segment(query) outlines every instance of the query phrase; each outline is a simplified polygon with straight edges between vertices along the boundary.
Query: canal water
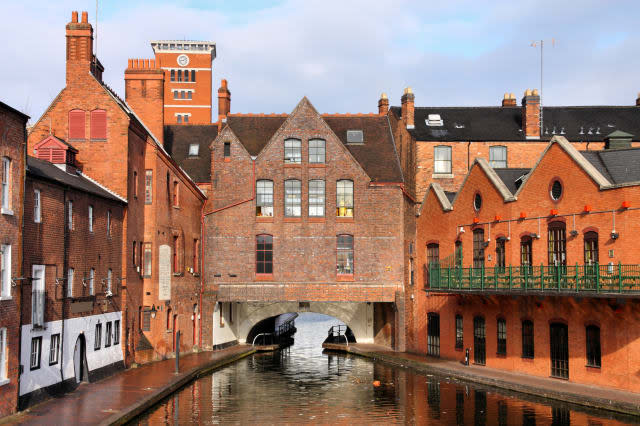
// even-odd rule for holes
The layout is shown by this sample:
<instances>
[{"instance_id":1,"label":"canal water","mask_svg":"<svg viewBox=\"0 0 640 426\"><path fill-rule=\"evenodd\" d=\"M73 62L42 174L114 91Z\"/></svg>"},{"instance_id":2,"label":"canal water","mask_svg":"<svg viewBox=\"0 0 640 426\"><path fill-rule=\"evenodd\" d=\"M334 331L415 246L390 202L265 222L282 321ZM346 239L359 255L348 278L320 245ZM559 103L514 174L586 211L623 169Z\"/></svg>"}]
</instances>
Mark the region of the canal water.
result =
<instances>
[{"instance_id":1,"label":"canal water","mask_svg":"<svg viewBox=\"0 0 640 426\"><path fill-rule=\"evenodd\" d=\"M370 424L496 425L596 425L625 424L625 418L616 418L609 414L520 395L497 392L493 390L464 384L449 378L419 374L407 369L392 367L355 356L322 352L321 346L330 327L342 323L332 318L315 314L303 313L296 321L297 332L294 346L272 354L255 354L193 382L155 407L134 423L141 425L172 424L297 424L301 423ZM374 386L373 381L380 381L380 386Z\"/></svg>"}]
</instances>

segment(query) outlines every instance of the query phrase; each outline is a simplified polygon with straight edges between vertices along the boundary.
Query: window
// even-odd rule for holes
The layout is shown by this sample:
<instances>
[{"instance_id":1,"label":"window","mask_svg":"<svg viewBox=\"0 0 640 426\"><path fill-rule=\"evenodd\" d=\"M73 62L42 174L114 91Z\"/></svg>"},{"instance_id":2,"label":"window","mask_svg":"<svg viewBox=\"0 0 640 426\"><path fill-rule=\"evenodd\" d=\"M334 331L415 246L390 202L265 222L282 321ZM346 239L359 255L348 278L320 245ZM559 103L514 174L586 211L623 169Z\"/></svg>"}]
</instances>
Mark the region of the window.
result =
<instances>
[{"instance_id":1,"label":"window","mask_svg":"<svg viewBox=\"0 0 640 426\"><path fill-rule=\"evenodd\" d=\"M85 139L85 112L80 110L73 110L69 112L69 132L68 136L70 140L79 139Z\"/></svg>"},{"instance_id":2,"label":"window","mask_svg":"<svg viewBox=\"0 0 640 426\"><path fill-rule=\"evenodd\" d=\"M135 267L137 265L136 258L136 250L137 246L136 241L133 241L132 246L132 265Z\"/></svg>"},{"instance_id":3,"label":"window","mask_svg":"<svg viewBox=\"0 0 640 426\"><path fill-rule=\"evenodd\" d=\"M584 234L584 257L585 265L593 265L598 263L598 232L590 231Z\"/></svg>"},{"instance_id":4,"label":"window","mask_svg":"<svg viewBox=\"0 0 640 426\"><path fill-rule=\"evenodd\" d=\"M520 249L520 263L523 268L529 268L533 265L532 258L532 238L529 236L525 236L521 238Z\"/></svg>"},{"instance_id":5,"label":"window","mask_svg":"<svg viewBox=\"0 0 640 426\"><path fill-rule=\"evenodd\" d=\"M502 355L506 355L507 335L506 320L500 317L497 321L497 354Z\"/></svg>"},{"instance_id":6,"label":"window","mask_svg":"<svg viewBox=\"0 0 640 426\"><path fill-rule=\"evenodd\" d=\"M270 235L258 235L256 239L257 244L256 247L256 274L273 274L273 237Z\"/></svg>"},{"instance_id":7,"label":"window","mask_svg":"<svg viewBox=\"0 0 640 426\"><path fill-rule=\"evenodd\" d=\"M600 332L600 328L594 325L590 325L586 327L586 344L587 362L587 366L592 367L601 367L601 355Z\"/></svg>"},{"instance_id":8,"label":"window","mask_svg":"<svg viewBox=\"0 0 640 426\"><path fill-rule=\"evenodd\" d=\"M548 227L548 264L555 266L566 266L566 239L565 224L562 222L551 222Z\"/></svg>"},{"instance_id":9,"label":"window","mask_svg":"<svg viewBox=\"0 0 640 426\"><path fill-rule=\"evenodd\" d=\"M350 144L362 144L363 142L363 131L361 130L347 130L347 143Z\"/></svg>"},{"instance_id":10,"label":"window","mask_svg":"<svg viewBox=\"0 0 640 426\"><path fill-rule=\"evenodd\" d=\"M74 269L69 267L67 277L67 297L73 297L74 274Z\"/></svg>"},{"instance_id":11,"label":"window","mask_svg":"<svg viewBox=\"0 0 640 426\"><path fill-rule=\"evenodd\" d=\"M174 82L176 79L175 70L171 70L170 73L170 81Z\"/></svg>"},{"instance_id":12,"label":"window","mask_svg":"<svg viewBox=\"0 0 640 426\"><path fill-rule=\"evenodd\" d=\"M173 184L173 206L175 207L179 207L179 183L178 181L174 181Z\"/></svg>"},{"instance_id":13,"label":"window","mask_svg":"<svg viewBox=\"0 0 640 426\"><path fill-rule=\"evenodd\" d=\"M178 124L182 123L182 115L180 114L176 114L176 120ZM177 92L175 92L176 94L177 96Z\"/></svg>"},{"instance_id":14,"label":"window","mask_svg":"<svg viewBox=\"0 0 640 426\"><path fill-rule=\"evenodd\" d=\"M449 146L436 146L434 149L434 174L452 174L452 148Z\"/></svg>"},{"instance_id":15,"label":"window","mask_svg":"<svg viewBox=\"0 0 640 426\"><path fill-rule=\"evenodd\" d=\"M354 209L353 181L349 180L337 180L337 201L336 208L338 217L353 217Z\"/></svg>"},{"instance_id":16,"label":"window","mask_svg":"<svg viewBox=\"0 0 640 426\"><path fill-rule=\"evenodd\" d=\"M180 97L181 99L185 99L185 91L180 91Z\"/></svg>"},{"instance_id":17,"label":"window","mask_svg":"<svg viewBox=\"0 0 640 426\"><path fill-rule=\"evenodd\" d=\"M325 162L326 149L325 146L325 141L321 139L311 139L309 142L309 163L314 164L324 164Z\"/></svg>"},{"instance_id":18,"label":"window","mask_svg":"<svg viewBox=\"0 0 640 426\"><path fill-rule=\"evenodd\" d=\"M261 217L273 217L273 182L269 180L258 180L256 184L256 216Z\"/></svg>"},{"instance_id":19,"label":"window","mask_svg":"<svg viewBox=\"0 0 640 426\"><path fill-rule=\"evenodd\" d=\"M7 341L7 328L0 328L0 383L6 380L8 376L7 371L8 360Z\"/></svg>"},{"instance_id":20,"label":"window","mask_svg":"<svg viewBox=\"0 0 640 426\"><path fill-rule=\"evenodd\" d=\"M224 145L224 150L223 152L225 160L230 159L231 153L231 146L230 142L225 142Z\"/></svg>"},{"instance_id":21,"label":"window","mask_svg":"<svg viewBox=\"0 0 640 426\"><path fill-rule=\"evenodd\" d=\"M68 211L67 209L68 217L68 228L69 230L73 230L73 201L69 200L68 203Z\"/></svg>"},{"instance_id":22,"label":"window","mask_svg":"<svg viewBox=\"0 0 640 426\"><path fill-rule=\"evenodd\" d=\"M428 339L427 353L429 355L438 357L440 354L440 329L439 314L435 313L428 313L427 335Z\"/></svg>"},{"instance_id":23,"label":"window","mask_svg":"<svg viewBox=\"0 0 640 426\"><path fill-rule=\"evenodd\" d=\"M0 298L11 298L11 251L12 249L11 245L1 245L0 268Z\"/></svg>"},{"instance_id":24,"label":"window","mask_svg":"<svg viewBox=\"0 0 640 426\"><path fill-rule=\"evenodd\" d=\"M524 320L522 323L522 358L534 358L534 326L532 321L528 320Z\"/></svg>"},{"instance_id":25,"label":"window","mask_svg":"<svg viewBox=\"0 0 640 426\"><path fill-rule=\"evenodd\" d=\"M196 70L192 70L191 73L191 82L195 82L196 80Z\"/></svg>"},{"instance_id":26,"label":"window","mask_svg":"<svg viewBox=\"0 0 640 426\"><path fill-rule=\"evenodd\" d=\"M111 212L109 209L107 212L107 223L106 230L107 236L110 236L111 234Z\"/></svg>"},{"instance_id":27,"label":"window","mask_svg":"<svg viewBox=\"0 0 640 426\"><path fill-rule=\"evenodd\" d=\"M192 91L187 91L187 99L192 99Z\"/></svg>"},{"instance_id":28,"label":"window","mask_svg":"<svg viewBox=\"0 0 640 426\"><path fill-rule=\"evenodd\" d=\"M44 326L44 313L45 291L45 271L46 267L43 265L32 265L32 307L31 322L33 327Z\"/></svg>"},{"instance_id":29,"label":"window","mask_svg":"<svg viewBox=\"0 0 640 426\"><path fill-rule=\"evenodd\" d=\"M501 273L505 273L505 246L506 238L498 238L496 241L496 264L497 272Z\"/></svg>"},{"instance_id":30,"label":"window","mask_svg":"<svg viewBox=\"0 0 640 426\"><path fill-rule=\"evenodd\" d=\"M144 261L143 276L146 278L150 278L152 274L152 248L151 243L144 243Z\"/></svg>"},{"instance_id":31,"label":"window","mask_svg":"<svg viewBox=\"0 0 640 426\"><path fill-rule=\"evenodd\" d=\"M309 180L309 197L308 201L309 205L309 217L323 217L325 214L325 180Z\"/></svg>"},{"instance_id":32,"label":"window","mask_svg":"<svg viewBox=\"0 0 640 426\"><path fill-rule=\"evenodd\" d=\"M145 173L145 204L150 204L152 203L153 193L152 187L153 179L153 171L151 170L146 170Z\"/></svg>"},{"instance_id":33,"label":"window","mask_svg":"<svg viewBox=\"0 0 640 426\"><path fill-rule=\"evenodd\" d=\"M89 205L88 208L88 226L89 232L93 232L93 206Z\"/></svg>"},{"instance_id":34,"label":"window","mask_svg":"<svg viewBox=\"0 0 640 426\"><path fill-rule=\"evenodd\" d=\"M490 164L492 168L507 168L507 146L492 146L489 150Z\"/></svg>"},{"instance_id":35,"label":"window","mask_svg":"<svg viewBox=\"0 0 640 426\"><path fill-rule=\"evenodd\" d=\"M51 336L50 342L49 361L49 365L53 365L57 364L59 360L60 338L60 334L55 334Z\"/></svg>"},{"instance_id":36,"label":"window","mask_svg":"<svg viewBox=\"0 0 640 426\"><path fill-rule=\"evenodd\" d=\"M41 193L39 189L35 189L34 192L34 222L36 223L40 223L41 221Z\"/></svg>"},{"instance_id":37,"label":"window","mask_svg":"<svg viewBox=\"0 0 640 426\"><path fill-rule=\"evenodd\" d=\"M178 82L182 82L182 70L178 70L177 75L177 80Z\"/></svg>"},{"instance_id":38,"label":"window","mask_svg":"<svg viewBox=\"0 0 640 426\"><path fill-rule=\"evenodd\" d=\"M138 176L137 171L134 171L133 174L133 194L134 198L137 198L138 194Z\"/></svg>"},{"instance_id":39,"label":"window","mask_svg":"<svg viewBox=\"0 0 640 426\"><path fill-rule=\"evenodd\" d=\"M105 347L109 347L111 346L112 338L112 322L108 322L106 323L105 336Z\"/></svg>"},{"instance_id":40,"label":"window","mask_svg":"<svg viewBox=\"0 0 640 426\"><path fill-rule=\"evenodd\" d=\"M11 160L7 157L2 157L2 164L3 168L2 173L2 202L1 206L2 210L2 213L10 213L11 203L10 197L11 195L10 187L11 183Z\"/></svg>"},{"instance_id":41,"label":"window","mask_svg":"<svg viewBox=\"0 0 640 426\"><path fill-rule=\"evenodd\" d=\"M480 193L475 193L473 204L475 211L479 211L482 207L482 197Z\"/></svg>"},{"instance_id":42,"label":"window","mask_svg":"<svg viewBox=\"0 0 640 426\"><path fill-rule=\"evenodd\" d=\"M462 315L456 315L455 318L455 325L456 329L455 340L455 348L458 349L462 349L464 344L463 341L463 319Z\"/></svg>"},{"instance_id":43,"label":"window","mask_svg":"<svg viewBox=\"0 0 640 426\"><path fill-rule=\"evenodd\" d=\"M89 272L89 293L90 295L94 295L95 293L95 269L93 268L91 268Z\"/></svg>"},{"instance_id":44,"label":"window","mask_svg":"<svg viewBox=\"0 0 640 426\"><path fill-rule=\"evenodd\" d=\"M119 345L120 341L120 320L115 320L114 323L114 331L113 344L115 345Z\"/></svg>"},{"instance_id":45,"label":"window","mask_svg":"<svg viewBox=\"0 0 640 426\"><path fill-rule=\"evenodd\" d=\"M90 113L91 123L90 135L92 140L107 140L107 115L105 110L95 110Z\"/></svg>"},{"instance_id":46,"label":"window","mask_svg":"<svg viewBox=\"0 0 640 426\"><path fill-rule=\"evenodd\" d=\"M285 198L284 202L285 208L285 217L301 217L301 182L298 180L285 180Z\"/></svg>"},{"instance_id":47,"label":"window","mask_svg":"<svg viewBox=\"0 0 640 426\"><path fill-rule=\"evenodd\" d=\"M173 273L177 275L180 271L179 264L178 265L179 257L178 259L179 240L178 236L174 236L173 239Z\"/></svg>"},{"instance_id":48,"label":"window","mask_svg":"<svg viewBox=\"0 0 640 426\"><path fill-rule=\"evenodd\" d=\"M41 353L41 349L42 337L35 337L31 340L30 363L30 370L36 370L40 368Z\"/></svg>"},{"instance_id":49,"label":"window","mask_svg":"<svg viewBox=\"0 0 640 426\"><path fill-rule=\"evenodd\" d=\"M454 255L455 267L457 268L461 268L463 263L463 248L462 241L458 240L455 242L454 249Z\"/></svg>"},{"instance_id":50,"label":"window","mask_svg":"<svg viewBox=\"0 0 640 426\"><path fill-rule=\"evenodd\" d=\"M184 73L184 77L185 77L184 81L187 82L189 81L189 74L190 74L189 70L185 70ZM185 46L185 48L187 47L189 46Z\"/></svg>"},{"instance_id":51,"label":"window","mask_svg":"<svg viewBox=\"0 0 640 426\"><path fill-rule=\"evenodd\" d=\"M142 313L142 331L150 331L151 317L151 312L149 308L150 307L145 307Z\"/></svg>"},{"instance_id":52,"label":"window","mask_svg":"<svg viewBox=\"0 0 640 426\"><path fill-rule=\"evenodd\" d=\"M569 379L568 327L565 323L550 323L550 349L551 371L551 376L560 378Z\"/></svg>"},{"instance_id":53,"label":"window","mask_svg":"<svg viewBox=\"0 0 640 426\"><path fill-rule=\"evenodd\" d=\"M354 272L354 240L352 235L338 235L337 240L337 275L352 275Z\"/></svg>"},{"instance_id":54,"label":"window","mask_svg":"<svg viewBox=\"0 0 640 426\"><path fill-rule=\"evenodd\" d=\"M108 269L107 274L107 291L108 293L112 293L112 269Z\"/></svg>"},{"instance_id":55,"label":"window","mask_svg":"<svg viewBox=\"0 0 640 426\"><path fill-rule=\"evenodd\" d=\"M290 164L301 164L301 141L297 139L288 139L284 141L284 162Z\"/></svg>"},{"instance_id":56,"label":"window","mask_svg":"<svg viewBox=\"0 0 640 426\"><path fill-rule=\"evenodd\" d=\"M198 156L199 154L199 144L190 144L189 147L189 153L188 151L189 156Z\"/></svg>"},{"instance_id":57,"label":"window","mask_svg":"<svg viewBox=\"0 0 640 426\"><path fill-rule=\"evenodd\" d=\"M550 194L551 198L556 201L560 199L562 195L563 189L561 182L558 180L554 180L551 187Z\"/></svg>"},{"instance_id":58,"label":"window","mask_svg":"<svg viewBox=\"0 0 640 426\"><path fill-rule=\"evenodd\" d=\"M173 98L175 99L179 99L179 91L175 90L174 92L173 90L173 96L174 94Z\"/></svg>"},{"instance_id":59,"label":"window","mask_svg":"<svg viewBox=\"0 0 640 426\"><path fill-rule=\"evenodd\" d=\"M473 268L484 268L484 230L480 228L473 230Z\"/></svg>"},{"instance_id":60,"label":"window","mask_svg":"<svg viewBox=\"0 0 640 426\"><path fill-rule=\"evenodd\" d=\"M166 329L168 330L172 330L172 322L171 324L172 316L172 309L170 308L168 308L166 312L167 312L166 317ZM219 301L218 303L220 303Z\"/></svg>"},{"instance_id":61,"label":"window","mask_svg":"<svg viewBox=\"0 0 640 426\"><path fill-rule=\"evenodd\" d=\"M94 346L94 350L98 350L101 348L102 342L102 324L98 322L95 327Z\"/></svg>"},{"instance_id":62,"label":"window","mask_svg":"<svg viewBox=\"0 0 640 426\"><path fill-rule=\"evenodd\" d=\"M474 318L474 360L474 364L485 365L486 361L486 328L485 321L484 317L479 316Z\"/></svg>"},{"instance_id":63,"label":"window","mask_svg":"<svg viewBox=\"0 0 640 426\"><path fill-rule=\"evenodd\" d=\"M434 270L436 271L431 271L431 270L439 267L439 244L435 243L431 243L427 245L427 274L431 274L432 272L437 274L440 271ZM435 282L437 282L437 277L428 275L429 279L434 278Z\"/></svg>"}]
</instances>

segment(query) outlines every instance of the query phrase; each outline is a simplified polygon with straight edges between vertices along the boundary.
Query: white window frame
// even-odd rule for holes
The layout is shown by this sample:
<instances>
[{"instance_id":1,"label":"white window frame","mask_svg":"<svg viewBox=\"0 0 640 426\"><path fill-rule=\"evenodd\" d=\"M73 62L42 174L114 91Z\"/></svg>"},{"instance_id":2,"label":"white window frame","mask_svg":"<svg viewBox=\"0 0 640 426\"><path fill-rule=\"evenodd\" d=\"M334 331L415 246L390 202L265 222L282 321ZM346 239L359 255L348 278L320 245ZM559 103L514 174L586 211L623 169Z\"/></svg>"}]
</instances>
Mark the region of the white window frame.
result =
<instances>
[{"instance_id":1,"label":"white window frame","mask_svg":"<svg viewBox=\"0 0 640 426\"><path fill-rule=\"evenodd\" d=\"M69 268L67 272L67 297L71 298L72 296L73 298L73 290L74 272L74 268Z\"/></svg>"},{"instance_id":2,"label":"white window frame","mask_svg":"<svg viewBox=\"0 0 640 426\"><path fill-rule=\"evenodd\" d=\"M73 230L73 202L74 201L70 200L68 202L68 228L69 230Z\"/></svg>"},{"instance_id":3,"label":"white window frame","mask_svg":"<svg viewBox=\"0 0 640 426\"><path fill-rule=\"evenodd\" d=\"M88 224L89 232L93 232L93 207L94 206L90 205L88 207Z\"/></svg>"},{"instance_id":4,"label":"white window frame","mask_svg":"<svg viewBox=\"0 0 640 426\"><path fill-rule=\"evenodd\" d=\"M119 345L120 343L120 320L115 320L114 323L114 330L113 345Z\"/></svg>"},{"instance_id":5,"label":"white window frame","mask_svg":"<svg viewBox=\"0 0 640 426\"><path fill-rule=\"evenodd\" d=\"M434 174L447 175L452 173L452 147L447 145L439 145L434 147ZM443 159L442 158L438 159L438 150L444 153L448 153L447 158Z\"/></svg>"},{"instance_id":6,"label":"white window frame","mask_svg":"<svg viewBox=\"0 0 640 426\"><path fill-rule=\"evenodd\" d=\"M12 298L11 291L11 282L12 252L11 254L12 249L11 245L6 244L1 246L0 263L0 300Z\"/></svg>"},{"instance_id":7,"label":"white window frame","mask_svg":"<svg viewBox=\"0 0 640 426\"><path fill-rule=\"evenodd\" d=\"M38 370L41 366L41 358L42 340L42 336L38 337L32 337L31 341L30 354L30 370ZM37 365L35 362L37 359Z\"/></svg>"},{"instance_id":8,"label":"white window frame","mask_svg":"<svg viewBox=\"0 0 640 426\"><path fill-rule=\"evenodd\" d=\"M105 330L105 340L104 347L110 347L112 344L112 322L110 321L106 323Z\"/></svg>"},{"instance_id":9,"label":"white window frame","mask_svg":"<svg viewBox=\"0 0 640 426\"><path fill-rule=\"evenodd\" d=\"M59 360L60 346L60 333L51 335L50 341L49 360L49 365L53 365L58 364Z\"/></svg>"},{"instance_id":10,"label":"white window frame","mask_svg":"<svg viewBox=\"0 0 640 426\"><path fill-rule=\"evenodd\" d=\"M299 139L293 138L289 138L284 140L284 164L301 164L302 160L302 141Z\"/></svg>"},{"instance_id":11,"label":"white window frame","mask_svg":"<svg viewBox=\"0 0 640 426\"><path fill-rule=\"evenodd\" d=\"M326 192L326 184L324 180L320 179L310 179L308 186L308 213L309 217L325 217ZM321 199L321 202L318 201Z\"/></svg>"},{"instance_id":12,"label":"white window frame","mask_svg":"<svg viewBox=\"0 0 640 426\"><path fill-rule=\"evenodd\" d=\"M107 272L107 291L112 293L112 270L110 267Z\"/></svg>"},{"instance_id":13,"label":"white window frame","mask_svg":"<svg viewBox=\"0 0 640 426\"><path fill-rule=\"evenodd\" d=\"M94 340L94 351L100 350L102 346L102 323L97 323L95 327Z\"/></svg>"},{"instance_id":14,"label":"white window frame","mask_svg":"<svg viewBox=\"0 0 640 426\"><path fill-rule=\"evenodd\" d=\"M1 198L1 214L13 215L11 208L11 159L8 157L2 157L2 177L1 175L2 184L0 196Z\"/></svg>"},{"instance_id":15,"label":"white window frame","mask_svg":"<svg viewBox=\"0 0 640 426\"><path fill-rule=\"evenodd\" d=\"M89 293L90 295L94 295L95 293L95 269L93 268L91 268L89 272Z\"/></svg>"},{"instance_id":16,"label":"white window frame","mask_svg":"<svg viewBox=\"0 0 640 426\"><path fill-rule=\"evenodd\" d=\"M489 154L490 164L492 168L508 168L508 155L507 146L502 145L489 146ZM498 153L504 153L504 159L495 160L494 156ZM505 163L502 165L495 164L499 162L501 163Z\"/></svg>"},{"instance_id":17,"label":"white window frame","mask_svg":"<svg viewBox=\"0 0 640 426\"><path fill-rule=\"evenodd\" d=\"M40 223L41 221L41 191L38 189L34 189L34 222L36 223Z\"/></svg>"},{"instance_id":18,"label":"white window frame","mask_svg":"<svg viewBox=\"0 0 640 426\"><path fill-rule=\"evenodd\" d=\"M45 295L46 265L32 265L32 297L31 322L32 326L44 326L44 305ZM39 276L40 278L35 278Z\"/></svg>"},{"instance_id":19,"label":"white window frame","mask_svg":"<svg viewBox=\"0 0 640 426\"><path fill-rule=\"evenodd\" d=\"M0 386L9 383L8 374L8 359L7 328L0 328Z\"/></svg>"},{"instance_id":20,"label":"white window frame","mask_svg":"<svg viewBox=\"0 0 640 426\"><path fill-rule=\"evenodd\" d=\"M190 157L194 157L199 155L199 144L195 143L193 143L189 145L189 150L188 154Z\"/></svg>"}]
</instances>

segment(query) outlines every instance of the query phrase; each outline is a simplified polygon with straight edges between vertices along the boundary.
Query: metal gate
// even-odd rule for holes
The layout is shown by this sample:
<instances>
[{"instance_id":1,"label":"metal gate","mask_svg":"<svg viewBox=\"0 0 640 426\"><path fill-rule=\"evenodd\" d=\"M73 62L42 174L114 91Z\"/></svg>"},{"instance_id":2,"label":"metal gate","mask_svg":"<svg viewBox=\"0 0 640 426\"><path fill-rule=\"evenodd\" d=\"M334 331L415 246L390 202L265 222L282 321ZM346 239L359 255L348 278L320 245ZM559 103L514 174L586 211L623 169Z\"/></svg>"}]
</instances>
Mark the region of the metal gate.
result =
<instances>
[{"instance_id":1,"label":"metal gate","mask_svg":"<svg viewBox=\"0 0 640 426\"><path fill-rule=\"evenodd\" d=\"M486 362L486 334L485 319L482 317L474 317L474 363L484 365Z\"/></svg>"},{"instance_id":2,"label":"metal gate","mask_svg":"<svg viewBox=\"0 0 640 426\"><path fill-rule=\"evenodd\" d=\"M550 333L551 375L554 377L569 379L569 366L568 343L568 326L561 323L552 323L550 326Z\"/></svg>"}]
</instances>

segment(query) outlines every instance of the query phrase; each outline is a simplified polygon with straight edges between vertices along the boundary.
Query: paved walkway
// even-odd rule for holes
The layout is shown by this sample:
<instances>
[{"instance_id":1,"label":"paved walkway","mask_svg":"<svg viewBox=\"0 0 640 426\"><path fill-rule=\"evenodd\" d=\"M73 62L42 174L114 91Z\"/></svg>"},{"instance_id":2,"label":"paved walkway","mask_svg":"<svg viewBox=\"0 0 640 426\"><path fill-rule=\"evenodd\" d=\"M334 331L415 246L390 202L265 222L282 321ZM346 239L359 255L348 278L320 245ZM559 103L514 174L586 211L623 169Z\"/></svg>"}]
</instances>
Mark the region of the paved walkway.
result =
<instances>
[{"instance_id":1,"label":"paved walkway","mask_svg":"<svg viewBox=\"0 0 640 426\"><path fill-rule=\"evenodd\" d=\"M129 369L98 382L81 385L72 393L42 403L7 419L1 419L0 423L6 422L33 425L123 424L197 377L231 362L255 352L250 346L239 345L213 352L204 352L182 356L180 360L180 374L174 374L175 360L169 359L144 365L135 369Z\"/></svg>"},{"instance_id":2,"label":"paved walkway","mask_svg":"<svg viewBox=\"0 0 640 426\"><path fill-rule=\"evenodd\" d=\"M389 351L386 347L369 344L351 344L347 347L343 344L325 345L328 349L345 351L399 366L412 368L422 372L454 377L466 381L486 385L587 406L636 416L640 416L640 393L627 392L606 388L581 384L550 378L533 376L519 373L472 365L466 366L457 361L429 357L413 354Z\"/></svg>"}]
</instances>

